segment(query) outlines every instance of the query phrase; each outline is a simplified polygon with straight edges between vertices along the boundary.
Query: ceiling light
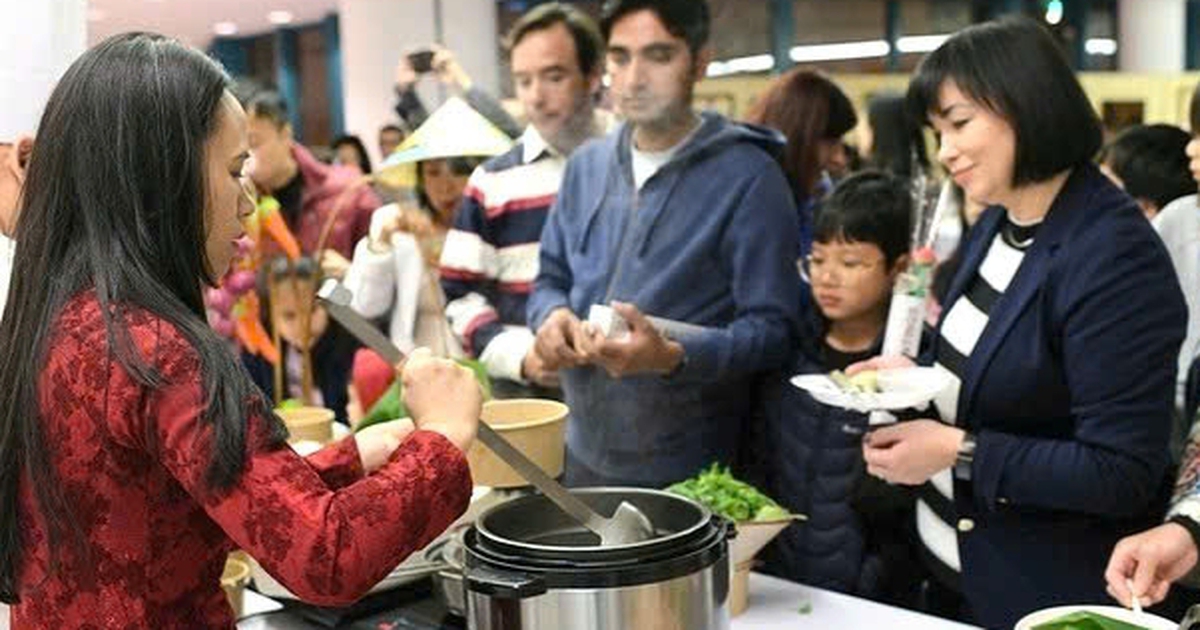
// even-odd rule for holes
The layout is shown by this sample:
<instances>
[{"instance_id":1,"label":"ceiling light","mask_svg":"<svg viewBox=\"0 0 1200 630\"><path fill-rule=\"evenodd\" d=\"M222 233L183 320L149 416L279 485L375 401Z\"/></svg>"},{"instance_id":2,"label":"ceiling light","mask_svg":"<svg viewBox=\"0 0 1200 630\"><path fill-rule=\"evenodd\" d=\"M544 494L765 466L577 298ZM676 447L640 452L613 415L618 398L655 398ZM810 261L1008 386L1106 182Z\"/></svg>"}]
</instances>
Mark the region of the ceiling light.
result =
<instances>
[{"instance_id":1,"label":"ceiling light","mask_svg":"<svg viewBox=\"0 0 1200 630\"><path fill-rule=\"evenodd\" d=\"M890 45L884 40L865 41L795 46L790 51L790 56L793 61L798 63L873 58L886 56L890 51Z\"/></svg>"},{"instance_id":2,"label":"ceiling light","mask_svg":"<svg viewBox=\"0 0 1200 630\"><path fill-rule=\"evenodd\" d=\"M1117 53L1118 45L1116 39L1106 38L1093 38L1085 40L1085 52L1091 55L1108 56L1112 56Z\"/></svg>"},{"instance_id":3,"label":"ceiling light","mask_svg":"<svg viewBox=\"0 0 1200 630\"><path fill-rule=\"evenodd\" d=\"M289 24L293 21L294 17L291 12L283 10L277 10L275 11L271 11L268 15L268 20L275 25L282 25Z\"/></svg>"},{"instance_id":4,"label":"ceiling light","mask_svg":"<svg viewBox=\"0 0 1200 630\"><path fill-rule=\"evenodd\" d=\"M1062 22L1062 0L1050 0L1046 6L1046 21L1053 25Z\"/></svg>"},{"instance_id":5,"label":"ceiling light","mask_svg":"<svg viewBox=\"0 0 1200 630\"><path fill-rule=\"evenodd\" d=\"M931 52L941 46L950 36L949 34L938 34L934 35L912 36L901 37L897 40L896 45L897 50L901 53L918 53Z\"/></svg>"},{"instance_id":6,"label":"ceiling light","mask_svg":"<svg viewBox=\"0 0 1200 630\"><path fill-rule=\"evenodd\" d=\"M236 23L229 21L222 21L224 22L219 22L213 25L213 32L219 36L231 36L238 33L238 27Z\"/></svg>"},{"instance_id":7,"label":"ceiling light","mask_svg":"<svg viewBox=\"0 0 1200 630\"><path fill-rule=\"evenodd\" d=\"M1045 19L1049 24L1056 25L1062 21L1064 12L1064 6L1062 0L1051 0L1047 5L1045 16Z\"/></svg>"}]
</instances>

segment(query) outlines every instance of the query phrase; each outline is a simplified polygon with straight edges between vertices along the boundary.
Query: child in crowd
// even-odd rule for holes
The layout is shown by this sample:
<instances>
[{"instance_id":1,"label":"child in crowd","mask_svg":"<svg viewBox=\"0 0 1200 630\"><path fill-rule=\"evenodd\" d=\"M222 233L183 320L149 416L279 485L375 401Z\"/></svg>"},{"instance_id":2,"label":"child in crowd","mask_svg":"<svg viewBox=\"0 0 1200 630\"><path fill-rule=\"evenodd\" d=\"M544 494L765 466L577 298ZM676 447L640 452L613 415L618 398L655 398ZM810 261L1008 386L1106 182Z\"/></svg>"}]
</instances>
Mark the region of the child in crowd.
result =
<instances>
[{"instance_id":1,"label":"child in crowd","mask_svg":"<svg viewBox=\"0 0 1200 630\"><path fill-rule=\"evenodd\" d=\"M297 399L308 405L323 407L333 410L338 421L347 424L347 390L354 354L360 344L328 315L316 302L316 293L322 279L318 266L310 258L302 258L293 263L282 257L266 263L260 271L258 288L267 330L279 351L281 362L276 366L257 355L243 352L243 361L255 382L268 398L277 404L285 399Z\"/></svg>"},{"instance_id":2,"label":"child in crowd","mask_svg":"<svg viewBox=\"0 0 1200 630\"><path fill-rule=\"evenodd\" d=\"M1196 182L1192 179L1186 147L1192 138L1185 130L1170 124L1136 125L1127 129L1102 149L1099 157L1100 169L1111 180L1133 197L1148 219L1153 219L1173 200L1196 193Z\"/></svg>"},{"instance_id":3,"label":"child in crowd","mask_svg":"<svg viewBox=\"0 0 1200 630\"><path fill-rule=\"evenodd\" d=\"M792 580L903 605L913 604L918 580L913 567L919 567L911 532L913 501L908 491L865 475L861 452L861 435L867 427L866 415L822 405L782 379L767 385L763 399L766 419L760 439L771 446L757 451L768 493L792 512L809 515L806 524L786 530L766 552L767 571ZM803 272L811 286L812 300L800 349L787 375L832 372L879 353L895 278L907 266L913 201L907 185L893 175L867 170L844 180L815 212L813 252L803 261Z\"/></svg>"}]
</instances>

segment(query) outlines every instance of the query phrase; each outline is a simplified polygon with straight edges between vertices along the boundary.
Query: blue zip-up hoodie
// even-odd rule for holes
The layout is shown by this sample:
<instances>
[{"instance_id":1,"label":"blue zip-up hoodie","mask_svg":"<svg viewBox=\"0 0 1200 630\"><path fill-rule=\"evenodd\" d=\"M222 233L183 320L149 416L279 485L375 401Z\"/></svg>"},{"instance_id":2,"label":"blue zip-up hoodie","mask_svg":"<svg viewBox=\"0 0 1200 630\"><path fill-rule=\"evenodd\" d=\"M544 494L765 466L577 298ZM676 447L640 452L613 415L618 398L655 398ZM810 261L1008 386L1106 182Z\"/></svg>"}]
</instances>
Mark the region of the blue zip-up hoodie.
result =
<instances>
[{"instance_id":1,"label":"blue zip-up hoodie","mask_svg":"<svg viewBox=\"0 0 1200 630\"><path fill-rule=\"evenodd\" d=\"M580 462L602 476L659 486L691 476L712 461L733 462L742 423L751 416L752 378L756 373L782 367L789 358L799 328L797 267L799 252L797 215L789 186L773 155L783 146L784 138L775 131L730 122L718 114L704 113L700 127L667 164L635 191L630 156L631 127L627 125L578 149L569 160L560 192L542 233L539 272L529 304L529 325L536 330L553 310L566 306L583 319L592 305L618 300L633 303L645 313L708 327L676 338L685 348L684 364L670 377L650 375L612 379L598 366L561 371L562 384L571 415L567 429L568 449Z\"/></svg>"}]
</instances>

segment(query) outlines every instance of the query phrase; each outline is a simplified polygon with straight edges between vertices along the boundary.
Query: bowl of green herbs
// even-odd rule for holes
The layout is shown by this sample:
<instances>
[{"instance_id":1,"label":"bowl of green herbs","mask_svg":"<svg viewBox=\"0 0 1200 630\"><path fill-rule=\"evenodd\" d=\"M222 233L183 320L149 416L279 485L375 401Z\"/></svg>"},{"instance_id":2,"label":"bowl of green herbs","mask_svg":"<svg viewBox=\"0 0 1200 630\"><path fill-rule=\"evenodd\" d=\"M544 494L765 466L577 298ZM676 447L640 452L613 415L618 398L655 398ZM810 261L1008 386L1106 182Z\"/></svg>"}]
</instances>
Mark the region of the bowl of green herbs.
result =
<instances>
[{"instance_id":1,"label":"bowl of green herbs","mask_svg":"<svg viewBox=\"0 0 1200 630\"><path fill-rule=\"evenodd\" d=\"M728 468L715 463L691 478L668 487L667 491L686 497L703 505L716 514L733 522L738 533L731 544L730 554L735 566L749 561L765 546L789 525L806 517L791 512L753 486L734 477Z\"/></svg>"},{"instance_id":2,"label":"bowl of green herbs","mask_svg":"<svg viewBox=\"0 0 1200 630\"><path fill-rule=\"evenodd\" d=\"M1017 622L1014 630L1177 630L1178 624L1169 620L1149 613L1135 611L1115 606L1089 605L1075 605L1049 608L1030 613Z\"/></svg>"}]
</instances>

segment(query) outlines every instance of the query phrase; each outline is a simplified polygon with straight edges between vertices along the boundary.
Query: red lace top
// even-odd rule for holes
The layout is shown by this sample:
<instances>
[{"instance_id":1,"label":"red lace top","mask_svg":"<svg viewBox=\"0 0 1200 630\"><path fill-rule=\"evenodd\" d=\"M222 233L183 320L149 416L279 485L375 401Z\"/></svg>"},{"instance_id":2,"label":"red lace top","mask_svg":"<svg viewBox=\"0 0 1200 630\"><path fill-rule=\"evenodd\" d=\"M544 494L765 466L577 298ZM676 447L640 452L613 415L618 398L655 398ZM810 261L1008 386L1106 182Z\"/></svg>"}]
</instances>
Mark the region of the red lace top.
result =
<instances>
[{"instance_id":1,"label":"red lace top","mask_svg":"<svg viewBox=\"0 0 1200 630\"><path fill-rule=\"evenodd\" d=\"M250 420L246 469L238 484L226 491L209 492L205 483L213 430L199 418L203 408L198 357L174 327L142 311L128 317L133 341L165 378L165 385L153 390L137 385L107 350L105 331L94 294L83 294L68 305L56 326L39 386L44 433L61 488L85 536L91 563L64 543L59 571L48 577L49 553L43 526L28 479L21 486L20 501L25 550L18 577L21 602L11 609L13 628L155 628L233 627L235 621L219 583L227 553L236 546L249 552L265 569L300 598L322 605L347 605L361 596L408 555L427 544L467 509L472 481L464 455L442 435L417 431L398 448L387 465L365 478L353 438L347 438L303 460L288 447L264 448L260 419Z\"/></svg>"}]
</instances>

